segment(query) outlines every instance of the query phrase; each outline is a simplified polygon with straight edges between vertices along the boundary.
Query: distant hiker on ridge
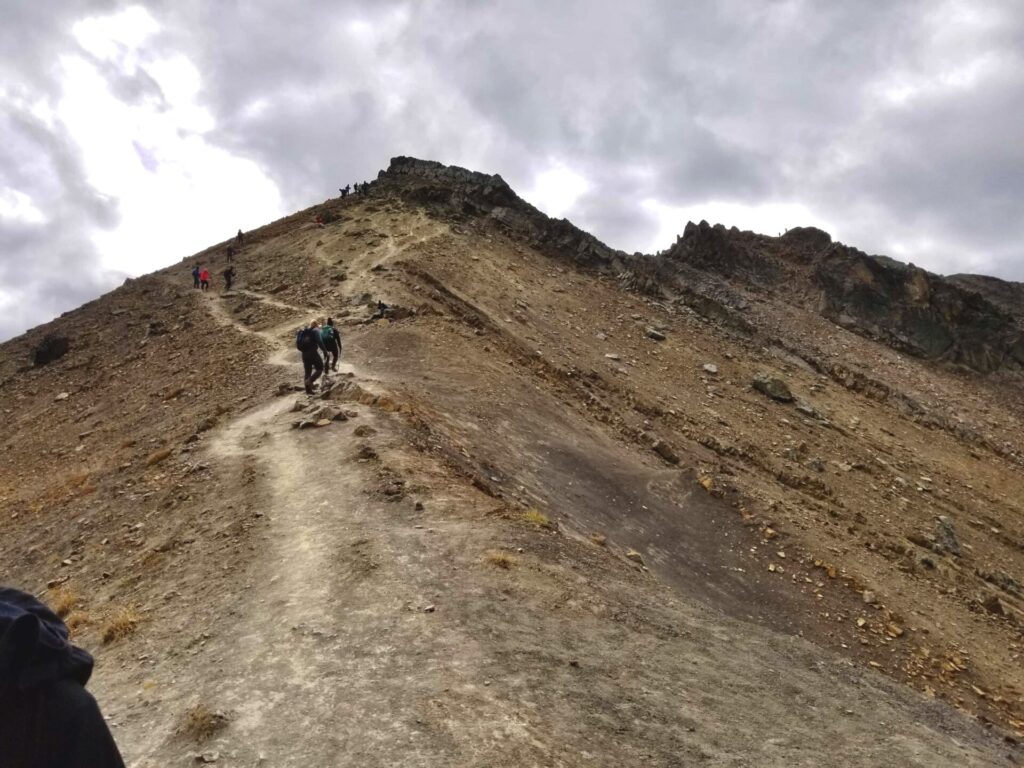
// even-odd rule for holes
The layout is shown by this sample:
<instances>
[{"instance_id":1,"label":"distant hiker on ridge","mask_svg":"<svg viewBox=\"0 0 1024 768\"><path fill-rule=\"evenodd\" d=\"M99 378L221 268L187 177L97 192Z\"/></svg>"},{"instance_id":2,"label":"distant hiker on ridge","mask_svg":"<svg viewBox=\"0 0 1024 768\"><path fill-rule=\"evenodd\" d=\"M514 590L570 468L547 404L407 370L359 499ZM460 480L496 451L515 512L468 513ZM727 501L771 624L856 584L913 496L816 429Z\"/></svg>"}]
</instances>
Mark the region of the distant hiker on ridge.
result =
<instances>
[{"instance_id":1,"label":"distant hiker on ridge","mask_svg":"<svg viewBox=\"0 0 1024 768\"><path fill-rule=\"evenodd\" d=\"M209 281L210 277L209 272L206 268L203 268L199 275L200 288L204 291L208 290L209 286Z\"/></svg>"},{"instance_id":2,"label":"distant hiker on ridge","mask_svg":"<svg viewBox=\"0 0 1024 768\"><path fill-rule=\"evenodd\" d=\"M313 319L309 325L298 332L296 338L296 348L301 352L304 371L304 378L305 390L307 394L314 394L313 383L324 373L324 365L320 355L321 350L326 354L326 349L319 328L319 321Z\"/></svg>"},{"instance_id":3,"label":"distant hiker on ridge","mask_svg":"<svg viewBox=\"0 0 1024 768\"><path fill-rule=\"evenodd\" d=\"M234 252L234 248L229 245L226 250L227 261L232 263Z\"/></svg>"},{"instance_id":4,"label":"distant hiker on ridge","mask_svg":"<svg viewBox=\"0 0 1024 768\"><path fill-rule=\"evenodd\" d=\"M321 336L326 349L325 364L329 370L337 372L337 363L340 357L342 351L340 337L337 328L334 326L332 318L328 317L325 324L321 329Z\"/></svg>"},{"instance_id":5,"label":"distant hiker on ridge","mask_svg":"<svg viewBox=\"0 0 1024 768\"><path fill-rule=\"evenodd\" d=\"M193 268L191 273L193 278L194 284L194 288L199 289L200 287L200 268L197 263Z\"/></svg>"},{"instance_id":6,"label":"distant hiker on ridge","mask_svg":"<svg viewBox=\"0 0 1024 768\"><path fill-rule=\"evenodd\" d=\"M225 283L225 292L229 292L231 289L233 280L235 276L235 270L233 266L229 266L224 270L223 275Z\"/></svg>"},{"instance_id":7,"label":"distant hiker on ridge","mask_svg":"<svg viewBox=\"0 0 1024 768\"><path fill-rule=\"evenodd\" d=\"M345 187L339 189L340 194L343 199L347 196L350 190L350 185L347 184Z\"/></svg>"},{"instance_id":8,"label":"distant hiker on ridge","mask_svg":"<svg viewBox=\"0 0 1024 768\"><path fill-rule=\"evenodd\" d=\"M236 242L240 247L244 245L244 235L241 229L239 229L236 236Z\"/></svg>"}]
</instances>

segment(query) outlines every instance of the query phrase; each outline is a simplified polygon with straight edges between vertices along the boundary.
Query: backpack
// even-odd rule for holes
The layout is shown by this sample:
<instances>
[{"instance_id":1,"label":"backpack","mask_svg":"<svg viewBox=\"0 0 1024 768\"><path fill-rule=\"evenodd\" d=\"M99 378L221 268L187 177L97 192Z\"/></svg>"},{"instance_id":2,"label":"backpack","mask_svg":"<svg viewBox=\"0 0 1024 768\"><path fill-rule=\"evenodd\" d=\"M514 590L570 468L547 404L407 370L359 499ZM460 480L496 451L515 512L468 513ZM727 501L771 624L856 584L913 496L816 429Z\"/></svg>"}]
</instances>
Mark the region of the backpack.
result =
<instances>
[{"instance_id":1,"label":"backpack","mask_svg":"<svg viewBox=\"0 0 1024 768\"><path fill-rule=\"evenodd\" d=\"M308 351L316 349L317 345L315 340L311 334L316 332L316 329L307 328L299 330L296 336L296 348L300 351Z\"/></svg>"},{"instance_id":2,"label":"backpack","mask_svg":"<svg viewBox=\"0 0 1024 768\"><path fill-rule=\"evenodd\" d=\"M333 343L335 336L333 326L325 325L320 328L322 340L326 346L330 347Z\"/></svg>"}]
</instances>

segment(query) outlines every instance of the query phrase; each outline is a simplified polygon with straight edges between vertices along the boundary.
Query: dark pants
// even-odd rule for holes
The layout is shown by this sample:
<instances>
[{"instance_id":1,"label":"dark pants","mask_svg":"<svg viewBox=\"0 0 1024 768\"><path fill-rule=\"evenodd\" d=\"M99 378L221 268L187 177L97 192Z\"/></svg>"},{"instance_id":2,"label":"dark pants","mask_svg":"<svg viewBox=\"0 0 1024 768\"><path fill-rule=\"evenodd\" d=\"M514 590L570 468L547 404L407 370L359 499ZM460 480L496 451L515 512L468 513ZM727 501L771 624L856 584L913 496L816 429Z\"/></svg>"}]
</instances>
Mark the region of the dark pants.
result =
<instances>
[{"instance_id":1,"label":"dark pants","mask_svg":"<svg viewBox=\"0 0 1024 768\"><path fill-rule=\"evenodd\" d=\"M226 276L225 281L225 289L226 291L230 291L232 286L232 278Z\"/></svg>"},{"instance_id":2,"label":"dark pants","mask_svg":"<svg viewBox=\"0 0 1024 768\"><path fill-rule=\"evenodd\" d=\"M302 356L305 377L305 381L307 388L320 377L323 372L323 362L317 350L303 351Z\"/></svg>"},{"instance_id":3,"label":"dark pants","mask_svg":"<svg viewBox=\"0 0 1024 768\"><path fill-rule=\"evenodd\" d=\"M199 288L200 286L200 281L198 277L199 276L194 276L194 288Z\"/></svg>"},{"instance_id":4,"label":"dark pants","mask_svg":"<svg viewBox=\"0 0 1024 768\"><path fill-rule=\"evenodd\" d=\"M207 290L209 286L209 282L207 280L203 280L202 282L201 280L201 289L205 291L206 290Z\"/></svg>"},{"instance_id":5,"label":"dark pants","mask_svg":"<svg viewBox=\"0 0 1024 768\"><path fill-rule=\"evenodd\" d=\"M336 344L327 345L327 351L325 355L325 364L328 370L335 369L339 356L338 348Z\"/></svg>"}]
</instances>

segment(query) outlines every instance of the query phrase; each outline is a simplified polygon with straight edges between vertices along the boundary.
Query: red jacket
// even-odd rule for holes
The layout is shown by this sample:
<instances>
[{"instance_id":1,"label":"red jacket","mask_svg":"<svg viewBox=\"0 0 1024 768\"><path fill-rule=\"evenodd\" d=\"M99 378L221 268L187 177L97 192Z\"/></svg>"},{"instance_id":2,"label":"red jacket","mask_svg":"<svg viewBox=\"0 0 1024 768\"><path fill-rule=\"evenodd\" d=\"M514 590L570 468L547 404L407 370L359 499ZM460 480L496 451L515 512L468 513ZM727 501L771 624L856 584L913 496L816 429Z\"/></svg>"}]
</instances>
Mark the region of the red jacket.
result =
<instances>
[{"instance_id":1,"label":"red jacket","mask_svg":"<svg viewBox=\"0 0 1024 768\"><path fill-rule=\"evenodd\" d=\"M199 277L201 281L209 281L209 274L208 270L204 269L200 273Z\"/></svg>"}]
</instances>

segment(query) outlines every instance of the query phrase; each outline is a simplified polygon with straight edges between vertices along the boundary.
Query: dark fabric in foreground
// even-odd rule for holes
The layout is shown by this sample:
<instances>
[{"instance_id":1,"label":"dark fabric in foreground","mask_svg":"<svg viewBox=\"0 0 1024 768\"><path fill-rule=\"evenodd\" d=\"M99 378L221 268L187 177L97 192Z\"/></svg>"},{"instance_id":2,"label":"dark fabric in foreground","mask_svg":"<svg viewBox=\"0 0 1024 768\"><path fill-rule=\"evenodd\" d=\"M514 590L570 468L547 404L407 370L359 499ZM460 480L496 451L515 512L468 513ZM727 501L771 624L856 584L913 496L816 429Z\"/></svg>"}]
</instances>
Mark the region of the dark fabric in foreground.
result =
<instances>
[{"instance_id":1,"label":"dark fabric in foreground","mask_svg":"<svg viewBox=\"0 0 1024 768\"><path fill-rule=\"evenodd\" d=\"M83 687L92 673L93 659L88 653L70 643L66 626L53 612L29 594L10 588L0 587L0 768L123 768L123 762L95 700Z\"/></svg>"}]
</instances>

